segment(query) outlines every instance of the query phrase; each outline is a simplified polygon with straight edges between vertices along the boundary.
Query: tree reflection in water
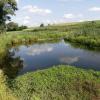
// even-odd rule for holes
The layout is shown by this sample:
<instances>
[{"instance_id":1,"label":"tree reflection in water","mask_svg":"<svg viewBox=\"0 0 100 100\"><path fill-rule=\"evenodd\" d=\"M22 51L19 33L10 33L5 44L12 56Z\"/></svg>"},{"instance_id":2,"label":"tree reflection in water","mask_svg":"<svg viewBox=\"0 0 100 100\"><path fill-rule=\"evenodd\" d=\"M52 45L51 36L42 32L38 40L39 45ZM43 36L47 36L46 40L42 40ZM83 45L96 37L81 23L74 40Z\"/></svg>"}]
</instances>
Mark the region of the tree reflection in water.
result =
<instances>
[{"instance_id":1,"label":"tree reflection in water","mask_svg":"<svg viewBox=\"0 0 100 100\"><path fill-rule=\"evenodd\" d=\"M23 68L23 60L20 59L20 57L16 57L16 58L13 57L15 54L14 50L13 52L10 52L8 49L4 55L0 57L0 69L3 70L4 74L8 76L10 78L14 78L18 75L19 71Z\"/></svg>"}]
</instances>

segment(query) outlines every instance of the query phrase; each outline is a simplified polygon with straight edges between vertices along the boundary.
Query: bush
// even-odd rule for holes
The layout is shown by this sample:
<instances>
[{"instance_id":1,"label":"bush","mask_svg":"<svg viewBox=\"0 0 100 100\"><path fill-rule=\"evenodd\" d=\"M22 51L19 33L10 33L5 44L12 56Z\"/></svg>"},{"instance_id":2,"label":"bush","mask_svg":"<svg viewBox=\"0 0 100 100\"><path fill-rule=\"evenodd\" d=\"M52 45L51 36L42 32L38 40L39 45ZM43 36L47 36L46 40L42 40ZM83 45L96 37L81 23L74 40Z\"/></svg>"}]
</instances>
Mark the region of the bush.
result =
<instances>
[{"instance_id":1,"label":"bush","mask_svg":"<svg viewBox=\"0 0 100 100\"><path fill-rule=\"evenodd\" d=\"M18 24L13 22L11 22L7 24L7 31L17 31L18 29Z\"/></svg>"}]
</instances>

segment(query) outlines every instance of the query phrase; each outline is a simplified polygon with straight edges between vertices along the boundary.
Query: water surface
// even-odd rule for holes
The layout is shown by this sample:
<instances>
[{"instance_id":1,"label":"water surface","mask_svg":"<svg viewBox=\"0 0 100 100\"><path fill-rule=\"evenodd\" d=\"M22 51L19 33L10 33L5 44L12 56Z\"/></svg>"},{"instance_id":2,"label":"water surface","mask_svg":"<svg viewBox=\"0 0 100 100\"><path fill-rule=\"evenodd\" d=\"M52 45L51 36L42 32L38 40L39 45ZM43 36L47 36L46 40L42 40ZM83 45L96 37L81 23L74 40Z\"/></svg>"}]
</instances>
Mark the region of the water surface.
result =
<instances>
[{"instance_id":1,"label":"water surface","mask_svg":"<svg viewBox=\"0 0 100 100\"><path fill-rule=\"evenodd\" d=\"M55 65L61 65L59 64L68 65L74 65L74 66L86 69L100 70L100 53L99 51L95 51L79 48L77 48L73 46L69 43L64 42L64 40L61 40L61 41L53 43L52 42L50 43L44 42L46 43L38 43L31 45L25 46L27 45L16 46L18 47L12 47L10 51L13 52L14 52L13 58L19 57L21 57L19 58L23 60L23 68L19 70L18 74L23 74L27 72L35 71L41 69L45 69Z\"/></svg>"}]
</instances>

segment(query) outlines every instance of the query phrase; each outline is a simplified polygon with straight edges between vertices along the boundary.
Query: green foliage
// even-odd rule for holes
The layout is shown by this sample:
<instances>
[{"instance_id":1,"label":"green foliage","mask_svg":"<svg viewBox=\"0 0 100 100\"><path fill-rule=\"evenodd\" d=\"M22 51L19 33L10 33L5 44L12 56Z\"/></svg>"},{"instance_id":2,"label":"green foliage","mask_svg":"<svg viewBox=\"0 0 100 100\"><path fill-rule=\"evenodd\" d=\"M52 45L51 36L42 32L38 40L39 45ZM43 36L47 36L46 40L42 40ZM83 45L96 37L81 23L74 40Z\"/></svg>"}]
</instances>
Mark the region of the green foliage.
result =
<instances>
[{"instance_id":1,"label":"green foliage","mask_svg":"<svg viewBox=\"0 0 100 100\"><path fill-rule=\"evenodd\" d=\"M79 43L85 45L89 47L100 47L100 31L99 26L100 28L100 22L99 21L95 22L97 21L92 21L88 22L81 23L74 25L69 25L71 26L68 25L69 28L68 33L65 38L65 40L76 43Z\"/></svg>"},{"instance_id":2,"label":"green foliage","mask_svg":"<svg viewBox=\"0 0 100 100\"><path fill-rule=\"evenodd\" d=\"M10 83L10 86L17 97L18 97L22 100L95 100L92 98L96 98L94 99L99 100L100 94L100 72L96 72L91 70L88 71L77 68L75 68L70 66L66 66L60 65L62 66L56 66L52 68L35 72L31 73L28 73L22 76L20 76L14 80Z\"/></svg>"},{"instance_id":3,"label":"green foliage","mask_svg":"<svg viewBox=\"0 0 100 100\"><path fill-rule=\"evenodd\" d=\"M22 26L24 25L20 26L16 23L14 22L10 22L5 26L7 27L7 31L19 31L29 28L26 26Z\"/></svg>"},{"instance_id":4,"label":"green foliage","mask_svg":"<svg viewBox=\"0 0 100 100\"><path fill-rule=\"evenodd\" d=\"M0 34L6 32L6 26L4 24L0 24Z\"/></svg>"},{"instance_id":5,"label":"green foliage","mask_svg":"<svg viewBox=\"0 0 100 100\"><path fill-rule=\"evenodd\" d=\"M14 31L18 30L18 24L13 22L11 22L7 24L7 31Z\"/></svg>"},{"instance_id":6,"label":"green foliage","mask_svg":"<svg viewBox=\"0 0 100 100\"><path fill-rule=\"evenodd\" d=\"M40 27L44 27L44 26L43 22L40 26Z\"/></svg>"},{"instance_id":7,"label":"green foliage","mask_svg":"<svg viewBox=\"0 0 100 100\"><path fill-rule=\"evenodd\" d=\"M17 9L17 5L15 0L0 0L0 27L3 26L2 29L2 30L6 28L5 25L5 23L6 21L11 19L10 15L14 15L14 13Z\"/></svg>"},{"instance_id":8,"label":"green foliage","mask_svg":"<svg viewBox=\"0 0 100 100\"><path fill-rule=\"evenodd\" d=\"M30 32L32 31L14 31L12 32L7 32L7 34L1 34L0 37L0 57L1 55L0 59L2 59L2 57L5 57L5 52L7 51L8 47L12 45L26 43L41 42L45 41L56 40L62 38L64 38L66 35L66 33L62 32L64 33L58 32L60 33L56 32L53 32L53 33L49 31L43 32L45 31Z\"/></svg>"},{"instance_id":9,"label":"green foliage","mask_svg":"<svg viewBox=\"0 0 100 100\"><path fill-rule=\"evenodd\" d=\"M1 69L0 72L0 100L19 100L17 99L16 98L13 94L11 90L8 88L7 83L7 78L2 71Z\"/></svg>"},{"instance_id":10,"label":"green foliage","mask_svg":"<svg viewBox=\"0 0 100 100\"><path fill-rule=\"evenodd\" d=\"M23 30L29 28L27 26L21 25L23 26L19 26L18 30Z\"/></svg>"},{"instance_id":11,"label":"green foliage","mask_svg":"<svg viewBox=\"0 0 100 100\"><path fill-rule=\"evenodd\" d=\"M14 57L16 58L11 57L14 55L14 52L9 52L11 51L7 50L4 55L2 59L0 59L0 68L3 72L6 76L7 74L7 77L12 79L16 77L18 74L19 70L23 68L23 59L22 61L20 57ZM0 56L0 58L1 58L1 57Z\"/></svg>"},{"instance_id":12,"label":"green foliage","mask_svg":"<svg viewBox=\"0 0 100 100\"><path fill-rule=\"evenodd\" d=\"M100 96L100 72L97 72L92 70L88 70L88 71L78 68L72 67L74 66L70 66L58 65L60 66L55 66L49 69L42 70L34 72L28 73L24 75L18 77L13 80L9 79L5 76L1 70L0 71L0 83L1 81L0 88L0 100L99 100Z\"/></svg>"}]
</instances>

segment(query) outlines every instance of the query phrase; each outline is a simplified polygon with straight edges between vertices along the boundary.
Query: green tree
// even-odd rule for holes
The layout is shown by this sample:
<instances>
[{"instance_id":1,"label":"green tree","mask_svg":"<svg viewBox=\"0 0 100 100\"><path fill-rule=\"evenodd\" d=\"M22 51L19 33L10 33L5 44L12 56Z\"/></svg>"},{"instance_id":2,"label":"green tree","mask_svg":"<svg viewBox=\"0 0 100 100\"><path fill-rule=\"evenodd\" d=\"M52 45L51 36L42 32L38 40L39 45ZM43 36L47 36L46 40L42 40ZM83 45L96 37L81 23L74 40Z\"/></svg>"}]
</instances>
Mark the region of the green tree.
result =
<instances>
[{"instance_id":1,"label":"green tree","mask_svg":"<svg viewBox=\"0 0 100 100\"><path fill-rule=\"evenodd\" d=\"M27 29L28 27L23 25L19 27L19 30Z\"/></svg>"},{"instance_id":2,"label":"green tree","mask_svg":"<svg viewBox=\"0 0 100 100\"><path fill-rule=\"evenodd\" d=\"M15 13L14 13L17 9L17 4L15 0L0 0L0 33L4 31L6 29L6 25L5 24L7 20L11 20L11 15L15 15Z\"/></svg>"},{"instance_id":3,"label":"green tree","mask_svg":"<svg viewBox=\"0 0 100 100\"><path fill-rule=\"evenodd\" d=\"M44 26L43 22L41 25L40 23L40 27L44 27Z\"/></svg>"},{"instance_id":4,"label":"green tree","mask_svg":"<svg viewBox=\"0 0 100 100\"><path fill-rule=\"evenodd\" d=\"M17 31L19 29L18 24L13 22L9 22L7 25L7 31Z\"/></svg>"}]
</instances>

